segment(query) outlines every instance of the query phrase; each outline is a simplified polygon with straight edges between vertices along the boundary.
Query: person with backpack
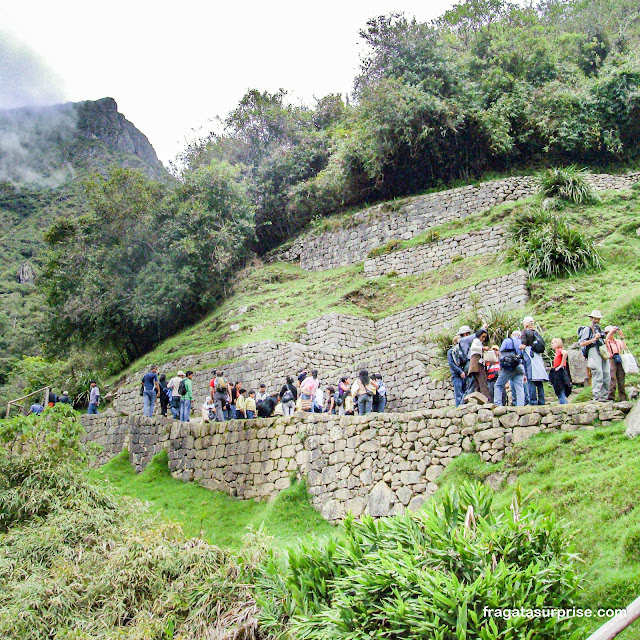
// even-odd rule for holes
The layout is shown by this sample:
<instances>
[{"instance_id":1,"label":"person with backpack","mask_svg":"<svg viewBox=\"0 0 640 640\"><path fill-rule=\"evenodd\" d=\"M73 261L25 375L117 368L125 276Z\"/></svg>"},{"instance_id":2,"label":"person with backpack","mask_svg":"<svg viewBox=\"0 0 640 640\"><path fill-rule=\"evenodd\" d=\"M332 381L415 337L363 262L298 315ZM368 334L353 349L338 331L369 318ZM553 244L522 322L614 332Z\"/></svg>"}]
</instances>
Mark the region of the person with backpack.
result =
<instances>
[{"instance_id":1,"label":"person with backpack","mask_svg":"<svg viewBox=\"0 0 640 640\"><path fill-rule=\"evenodd\" d=\"M525 352L530 360L530 367L526 367L527 384L529 391L529 405L541 406L545 404L544 382L549 382L549 377L542 355L545 351L546 346L544 340L540 334L535 328L534 318L530 316L526 316L522 322L524 329L522 333L522 343L525 347Z\"/></svg>"},{"instance_id":2,"label":"person with backpack","mask_svg":"<svg viewBox=\"0 0 640 640\"><path fill-rule=\"evenodd\" d=\"M500 372L495 383L493 401L497 406L503 406L506 385L508 381L516 395L516 406L524 406L525 402L524 387L524 374L523 357L520 338L516 336L516 331L511 336L505 339L500 346Z\"/></svg>"},{"instance_id":3,"label":"person with backpack","mask_svg":"<svg viewBox=\"0 0 640 640\"><path fill-rule=\"evenodd\" d=\"M627 348L622 331L619 326L606 326L604 331L607 335L605 342L610 355L610 386L608 396L608 401L615 401L616 387L618 388L618 393L619 401L627 401L628 399L625 388L625 372L622 362L622 354ZM619 339L615 338L616 332L619 336Z\"/></svg>"},{"instance_id":4,"label":"person with backpack","mask_svg":"<svg viewBox=\"0 0 640 640\"><path fill-rule=\"evenodd\" d=\"M279 396L284 417L293 415L298 395L298 390L294 384L293 378L287 375L286 382L281 388Z\"/></svg>"},{"instance_id":5,"label":"person with backpack","mask_svg":"<svg viewBox=\"0 0 640 640\"><path fill-rule=\"evenodd\" d=\"M193 376L193 371L188 370L179 385L180 403L180 422L190 422L190 416L191 404L193 400L193 384L192 380Z\"/></svg>"},{"instance_id":6,"label":"person with backpack","mask_svg":"<svg viewBox=\"0 0 640 640\"><path fill-rule=\"evenodd\" d=\"M224 372L220 369L210 383L210 396L214 403L216 408L216 421L221 422L225 421L224 408L231 400L231 387L229 383L224 377Z\"/></svg>"},{"instance_id":7,"label":"person with backpack","mask_svg":"<svg viewBox=\"0 0 640 640\"><path fill-rule=\"evenodd\" d=\"M463 355L459 344L460 340L460 336L458 335L453 338L453 346L447 352L447 359L450 369L452 383L454 391L454 400L456 408L461 405L463 400L466 374L463 368Z\"/></svg>"},{"instance_id":8,"label":"person with backpack","mask_svg":"<svg viewBox=\"0 0 640 640\"><path fill-rule=\"evenodd\" d=\"M346 413L345 401L350 394L351 386L351 379L347 376L342 376L340 379L335 396L335 405L338 411L337 411L339 415L345 415Z\"/></svg>"},{"instance_id":9,"label":"person with backpack","mask_svg":"<svg viewBox=\"0 0 640 640\"><path fill-rule=\"evenodd\" d=\"M157 395L160 391L157 373L158 369L155 365L150 367L150 371L144 375L141 382L143 399L143 415L152 418Z\"/></svg>"},{"instance_id":10,"label":"person with backpack","mask_svg":"<svg viewBox=\"0 0 640 640\"><path fill-rule=\"evenodd\" d=\"M185 375L184 371L179 370L175 376L169 380L168 385L167 385L171 392L170 407L173 419L180 419L180 404L181 396L179 392L180 385Z\"/></svg>"},{"instance_id":11,"label":"person with backpack","mask_svg":"<svg viewBox=\"0 0 640 640\"><path fill-rule=\"evenodd\" d=\"M168 406L171 400L172 394L172 390L168 386L165 373L159 376L160 397L161 413L162 417L167 417Z\"/></svg>"},{"instance_id":12,"label":"person with backpack","mask_svg":"<svg viewBox=\"0 0 640 640\"><path fill-rule=\"evenodd\" d=\"M587 359L587 366L591 373L593 401L607 402L610 388L610 354L605 341L616 332L612 331L608 334L602 329L599 323L603 316L599 310L594 310L588 315L591 325L579 327L578 332L580 340L579 345L582 349L583 356Z\"/></svg>"}]
</instances>

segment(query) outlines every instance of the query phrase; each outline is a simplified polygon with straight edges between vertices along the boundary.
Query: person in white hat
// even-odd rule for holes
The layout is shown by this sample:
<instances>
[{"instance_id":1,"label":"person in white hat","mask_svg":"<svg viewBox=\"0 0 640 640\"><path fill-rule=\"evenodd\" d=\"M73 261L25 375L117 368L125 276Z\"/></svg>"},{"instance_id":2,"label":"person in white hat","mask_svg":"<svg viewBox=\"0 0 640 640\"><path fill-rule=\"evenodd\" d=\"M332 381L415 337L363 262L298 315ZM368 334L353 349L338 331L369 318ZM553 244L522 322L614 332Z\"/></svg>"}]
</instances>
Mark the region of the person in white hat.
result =
<instances>
[{"instance_id":1,"label":"person in white hat","mask_svg":"<svg viewBox=\"0 0 640 640\"><path fill-rule=\"evenodd\" d=\"M170 407L173 418L177 420L180 415L180 403L181 397L179 390L180 383L185 376L184 371L180 370L175 377L171 378L167 385L167 386L171 391Z\"/></svg>"},{"instance_id":2,"label":"person in white hat","mask_svg":"<svg viewBox=\"0 0 640 640\"><path fill-rule=\"evenodd\" d=\"M587 360L587 366L591 372L593 401L607 402L610 386L610 370L609 353L605 345L605 341L608 337L607 333L600 327L600 321L604 315L598 310L594 310L587 316L591 319L591 324L582 328L580 335L580 345ZM614 331L609 333L612 337Z\"/></svg>"}]
</instances>

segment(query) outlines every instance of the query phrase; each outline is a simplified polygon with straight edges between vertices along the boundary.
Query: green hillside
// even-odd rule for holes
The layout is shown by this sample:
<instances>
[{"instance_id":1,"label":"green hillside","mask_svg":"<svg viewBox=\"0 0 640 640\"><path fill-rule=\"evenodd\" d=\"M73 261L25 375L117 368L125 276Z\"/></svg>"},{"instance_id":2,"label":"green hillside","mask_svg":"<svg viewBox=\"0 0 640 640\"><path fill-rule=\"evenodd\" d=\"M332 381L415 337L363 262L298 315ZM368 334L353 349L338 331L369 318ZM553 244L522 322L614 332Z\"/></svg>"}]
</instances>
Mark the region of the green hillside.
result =
<instances>
[{"instance_id":1,"label":"green hillside","mask_svg":"<svg viewBox=\"0 0 640 640\"><path fill-rule=\"evenodd\" d=\"M309 272L289 263L261 264L258 260L239 274L228 297L217 310L202 321L162 343L142 359L133 363L124 373L136 371L151 363L161 364L180 357L214 350L221 347L267 340L296 341L306 330L306 322L327 313L338 312L377 319L448 293L515 270L516 265L499 254L469 257L429 273L405 278L389 275L374 279L364 277L362 263L327 271ZM626 191L601 193L601 203L568 206L562 210L569 221L595 240L603 262L602 270L584 272L557 279L535 278L530 281L531 299L525 310L534 314L537 322L553 337L561 337L569 344L575 342L576 328L585 321L585 314L595 308L602 308L606 314L605 322L619 323L625 330L630 348L640 348L640 324L637 317L640 304L640 237L636 231L640 226L640 190L635 188ZM487 213L473 215L440 229L442 237L505 222L532 203L528 201L497 206ZM399 246L414 246L433 236L428 232L411 239Z\"/></svg>"},{"instance_id":2,"label":"green hillside","mask_svg":"<svg viewBox=\"0 0 640 640\"><path fill-rule=\"evenodd\" d=\"M95 174L107 175L112 167L126 167L142 171L159 180L168 180L168 175L147 139L117 111L114 99L107 98L99 101L0 111L0 135L14 143L5 147L0 163L0 388L5 381L13 362L22 356L42 354L42 331L45 314L45 305L38 280L42 275L45 244L42 236L57 219L80 216L87 211L84 182ZM21 283L17 276L22 265L27 265L27 271L32 277Z\"/></svg>"},{"instance_id":3,"label":"green hillside","mask_svg":"<svg viewBox=\"0 0 640 640\"><path fill-rule=\"evenodd\" d=\"M593 431L541 435L515 447L514 452L498 465L484 464L477 456L470 454L458 457L437 481L444 488L471 479L485 481L490 474L501 473L496 481L501 485L493 501L496 507L505 507L512 500L517 486L525 496L531 494L533 500L556 515L575 534L573 539L576 551L584 562L584 589L578 606L586 608L624 608L640 594L640 473L637 461L640 450L640 439L629 440L624 433L624 424L599 428ZM619 636L623 640L640 639L640 628L637 624Z\"/></svg>"}]
</instances>

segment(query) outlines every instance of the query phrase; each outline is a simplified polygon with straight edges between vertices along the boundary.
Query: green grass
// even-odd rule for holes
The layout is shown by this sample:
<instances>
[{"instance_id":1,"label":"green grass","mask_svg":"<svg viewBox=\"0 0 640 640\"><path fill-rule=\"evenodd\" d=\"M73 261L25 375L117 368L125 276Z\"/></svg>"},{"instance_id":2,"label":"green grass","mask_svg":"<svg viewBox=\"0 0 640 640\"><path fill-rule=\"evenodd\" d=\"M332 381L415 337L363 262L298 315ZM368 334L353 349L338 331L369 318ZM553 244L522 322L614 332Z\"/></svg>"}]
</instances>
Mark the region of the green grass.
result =
<instances>
[{"instance_id":1,"label":"green grass","mask_svg":"<svg viewBox=\"0 0 640 640\"><path fill-rule=\"evenodd\" d=\"M213 314L162 343L153 351L120 373L118 377L138 370L153 362L160 365L183 356L199 354L221 348L266 340L295 341L305 332L307 322L322 315L333 312L378 319L452 292L513 271L516 267L493 254L467 258L430 273L404 278L392 275L372 279L364 276L362 263L320 272L306 272L296 265L286 263L262 264L256 263L238 275L233 293ZM629 347L640 350L640 321L635 310L640 304L640 240L635 231L640 225L640 191L602 192L602 202L596 205L568 206L564 210L571 223L585 227L596 240L605 263L603 270L559 279L536 279L531 282L532 300L525 310L531 313L551 337L562 337L568 345L576 342L576 328L587 321L585 314L595 307L606 313L605 322L615 322L627 329ZM505 222L509 214L527 205L527 201L500 204L486 213L478 214L435 228L441 238ZM402 248L424 243L430 231L402 243Z\"/></svg>"},{"instance_id":2,"label":"green grass","mask_svg":"<svg viewBox=\"0 0 640 640\"><path fill-rule=\"evenodd\" d=\"M516 447L513 453L499 465L484 464L475 453L461 456L448 466L438 482L442 488L470 479L482 481L491 473L501 471L521 485L524 495L532 494L536 503L554 513L576 532L575 548L585 563L584 590L579 607L595 609L601 607L623 608L640 595L640 455L640 437L630 441L624 434L624 424L587 431L553 434L541 434ZM499 508L509 505L516 487L505 483L495 496L494 507ZM624 640L640 639L640 625L636 625L618 637Z\"/></svg>"},{"instance_id":3,"label":"green grass","mask_svg":"<svg viewBox=\"0 0 640 640\"><path fill-rule=\"evenodd\" d=\"M135 474L126 450L102 467L88 471L93 479L109 482L119 494L138 499L148 503L151 512L159 514L171 521L181 524L187 536L201 538L213 544L239 549L242 545L242 538L248 531L262 527L263 531L277 539L278 543L291 544L307 534L319 535L331 533L333 529L311 505L304 482L297 482L288 489L282 491L270 502L234 499L223 493L211 491L194 483L185 483L172 477L169 472L167 454L163 451L155 456L141 474Z\"/></svg>"}]
</instances>

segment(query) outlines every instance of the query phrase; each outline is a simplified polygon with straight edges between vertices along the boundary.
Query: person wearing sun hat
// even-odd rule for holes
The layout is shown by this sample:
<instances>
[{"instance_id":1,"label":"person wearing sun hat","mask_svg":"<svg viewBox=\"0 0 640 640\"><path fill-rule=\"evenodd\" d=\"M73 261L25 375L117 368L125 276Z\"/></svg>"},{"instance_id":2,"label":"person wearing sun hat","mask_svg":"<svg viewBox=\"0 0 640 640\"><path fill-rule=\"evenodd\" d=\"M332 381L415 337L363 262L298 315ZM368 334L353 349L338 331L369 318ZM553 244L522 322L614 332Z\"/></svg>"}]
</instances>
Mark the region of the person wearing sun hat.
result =
<instances>
[{"instance_id":1,"label":"person wearing sun hat","mask_svg":"<svg viewBox=\"0 0 640 640\"><path fill-rule=\"evenodd\" d=\"M587 359L587 366L591 372L593 401L607 402L610 386L610 368L609 353L605 345L605 340L615 334L613 329L608 335L599 324L604 315L597 309L588 314L591 324L582 328L579 345L583 350Z\"/></svg>"},{"instance_id":2,"label":"person wearing sun hat","mask_svg":"<svg viewBox=\"0 0 640 640\"><path fill-rule=\"evenodd\" d=\"M610 387L608 397L608 401L615 401L616 387L618 387L619 401L627 401L628 399L625 388L625 372L622 363L621 355L627 348L622 331L618 326L610 325L604 328L607 335L605 342L611 357L610 360ZM617 333L620 338L615 338Z\"/></svg>"}]
</instances>

